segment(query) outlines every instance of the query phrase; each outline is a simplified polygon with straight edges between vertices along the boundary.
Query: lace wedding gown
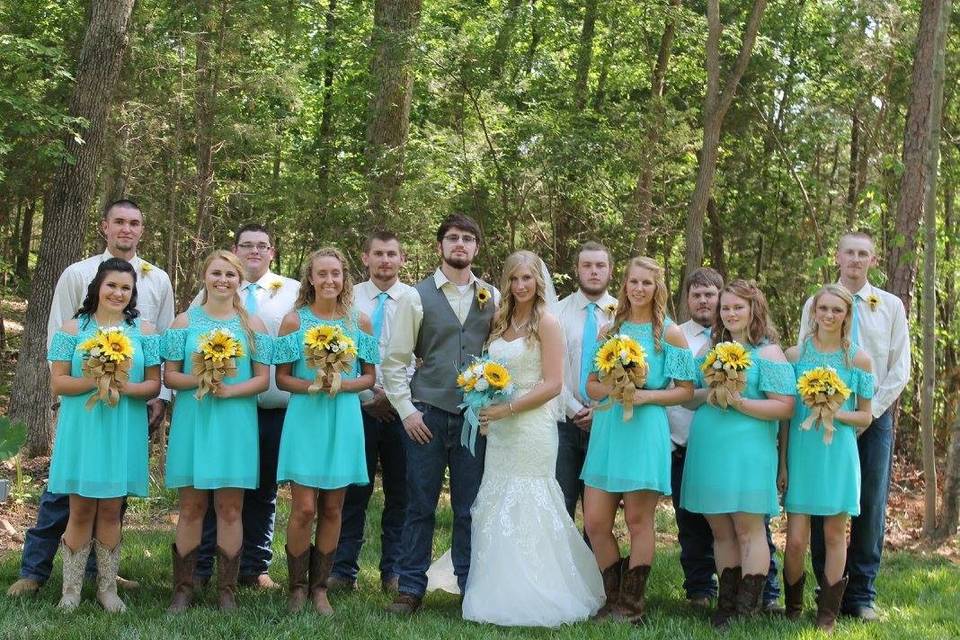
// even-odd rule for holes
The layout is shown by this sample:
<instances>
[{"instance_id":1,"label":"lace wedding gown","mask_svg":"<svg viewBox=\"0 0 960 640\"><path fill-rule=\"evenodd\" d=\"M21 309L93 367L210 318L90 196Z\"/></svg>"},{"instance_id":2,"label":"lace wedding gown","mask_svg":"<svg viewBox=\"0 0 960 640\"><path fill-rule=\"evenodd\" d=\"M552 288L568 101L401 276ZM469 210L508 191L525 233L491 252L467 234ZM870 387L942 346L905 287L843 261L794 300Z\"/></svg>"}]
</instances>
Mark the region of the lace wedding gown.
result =
<instances>
[{"instance_id":1,"label":"lace wedding gown","mask_svg":"<svg viewBox=\"0 0 960 640\"><path fill-rule=\"evenodd\" d=\"M471 564L462 607L464 619L506 626L539 626L552 627L584 620L594 615L604 602L602 579L593 555L566 511L562 493L555 478L558 438L555 400L539 407L490 424L488 435L484 473L478 495L472 509ZM507 365L518 388L517 397L522 396L542 379L540 346L527 346L525 338L508 342L498 338L489 347L489 355Z\"/></svg>"}]
</instances>

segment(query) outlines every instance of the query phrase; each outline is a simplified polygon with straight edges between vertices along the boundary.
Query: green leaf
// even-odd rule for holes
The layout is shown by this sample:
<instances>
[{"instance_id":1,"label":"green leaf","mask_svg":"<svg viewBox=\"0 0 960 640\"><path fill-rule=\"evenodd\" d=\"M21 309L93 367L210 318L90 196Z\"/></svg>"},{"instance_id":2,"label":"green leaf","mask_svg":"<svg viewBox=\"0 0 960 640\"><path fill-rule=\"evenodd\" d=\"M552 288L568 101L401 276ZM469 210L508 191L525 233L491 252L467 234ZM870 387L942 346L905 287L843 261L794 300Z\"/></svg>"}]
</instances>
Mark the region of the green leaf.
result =
<instances>
[{"instance_id":1,"label":"green leaf","mask_svg":"<svg viewBox=\"0 0 960 640\"><path fill-rule=\"evenodd\" d=\"M25 423L20 422L14 423L6 416L0 416L0 460L6 460L16 455L23 446L25 442L27 428Z\"/></svg>"}]
</instances>

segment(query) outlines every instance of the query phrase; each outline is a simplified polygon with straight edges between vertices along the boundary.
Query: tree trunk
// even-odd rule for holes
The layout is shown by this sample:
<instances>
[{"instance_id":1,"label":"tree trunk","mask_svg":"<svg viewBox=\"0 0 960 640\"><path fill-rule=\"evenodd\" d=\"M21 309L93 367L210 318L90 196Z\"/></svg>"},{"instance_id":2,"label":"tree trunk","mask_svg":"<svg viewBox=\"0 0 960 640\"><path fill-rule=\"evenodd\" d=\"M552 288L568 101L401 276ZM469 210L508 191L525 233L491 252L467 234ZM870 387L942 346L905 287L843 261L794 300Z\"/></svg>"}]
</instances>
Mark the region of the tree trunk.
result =
<instances>
[{"instance_id":1,"label":"tree trunk","mask_svg":"<svg viewBox=\"0 0 960 640\"><path fill-rule=\"evenodd\" d=\"M849 155L849 166L847 202L847 228L852 230L857 218L859 193L861 188L859 170L859 165L861 124L859 112L859 106L856 106L852 114L851 123L851 135Z\"/></svg>"},{"instance_id":2,"label":"tree trunk","mask_svg":"<svg viewBox=\"0 0 960 640\"><path fill-rule=\"evenodd\" d=\"M942 518L939 526L934 536L934 540L941 542L953 537L956 532L960 518L960 415L957 415L952 425L947 459L948 461L943 489L943 495Z\"/></svg>"},{"instance_id":3,"label":"tree trunk","mask_svg":"<svg viewBox=\"0 0 960 640\"><path fill-rule=\"evenodd\" d=\"M93 0L89 12L89 21L78 61L75 85L70 105L70 115L88 122L81 142L72 136L65 137L65 148L75 162L62 161L53 178L49 192L45 195L39 260L32 283L23 338L16 368L9 412L11 420L26 422L28 429L26 456L49 455L52 435L50 409L49 372L46 360L46 325L56 280L65 268L80 257L88 208L93 200L96 175L101 162L109 110L128 39L128 32L134 0Z\"/></svg>"},{"instance_id":4,"label":"tree trunk","mask_svg":"<svg viewBox=\"0 0 960 640\"><path fill-rule=\"evenodd\" d=\"M368 197L369 221L387 225L398 220L400 206L399 193L403 179L404 157L409 128L409 118L412 98L413 78L412 64L415 51L415 41L420 21L422 0L376 0L374 11L374 27L372 39L373 56L371 70L373 85L366 138L366 169L368 184Z\"/></svg>"},{"instance_id":5,"label":"tree trunk","mask_svg":"<svg viewBox=\"0 0 960 640\"><path fill-rule=\"evenodd\" d=\"M27 278L29 269L29 258L32 241L34 216L36 208L36 200L30 198L24 207L22 224L20 231L19 251L15 268L15 272L18 277L25 280Z\"/></svg>"},{"instance_id":6,"label":"tree trunk","mask_svg":"<svg viewBox=\"0 0 960 640\"><path fill-rule=\"evenodd\" d=\"M489 69L489 76L491 80L498 80L502 75L504 65L509 58L515 32L521 0L508 0L494 46L492 51Z\"/></svg>"},{"instance_id":7,"label":"tree trunk","mask_svg":"<svg viewBox=\"0 0 960 640\"><path fill-rule=\"evenodd\" d=\"M937 55L938 36L943 18L943 10L946 0L923 0L916 42L911 87L911 96L906 120L902 158L903 170L900 181L899 198L894 226L894 240L887 254L888 290L901 298L908 315L911 309L917 269L917 236L925 205L925 191L928 187L929 175L929 159L936 85L934 68ZM939 130L939 120L935 124Z\"/></svg>"},{"instance_id":8,"label":"tree trunk","mask_svg":"<svg viewBox=\"0 0 960 640\"><path fill-rule=\"evenodd\" d=\"M317 187L318 193L318 205L320 216L317 220L322 220L327 212L330 196L330 176L333 157L333 108L332 104L333 88L336 66L334 62L335 52L335 40L337 0L329 0L325 16L324 36L323 41L324 61L321 121L317 132L318 162Z\"/></svg>"},{"instance_id":9,"label":"tree trunk","mask_svg":"<svg viewBox=\"0 0 960 640\"><path fill-rule=\"evenodd\" d=\"M695 186L687 211L686 231L685 274L701 266L703 255L703 225L706 208L712 189L716 168L720 135L724 117L732 102L738 85L749 62L763 13L767 4L766 0L754 0L750 15L747 22L738 56L721 93L720 86L720 62L719 43L722 29L720 19L719 0L707 0L708 33L706 45L707 88L704 103L704 132Z\"/></svg>"},{"instance_id":10,"label":"tree trunk","mask_svg":"<svg viewBox=\"0 0 960 640\"><path fill-rule=\"evenodd\" d=\"M574 84L574 105L577 112L582 111L585 107L588 95L588 81L593 55L595 30L597 17L598 0L586 0L585 4L576 64L576 76Z\"/></svg>"}]
</instances>

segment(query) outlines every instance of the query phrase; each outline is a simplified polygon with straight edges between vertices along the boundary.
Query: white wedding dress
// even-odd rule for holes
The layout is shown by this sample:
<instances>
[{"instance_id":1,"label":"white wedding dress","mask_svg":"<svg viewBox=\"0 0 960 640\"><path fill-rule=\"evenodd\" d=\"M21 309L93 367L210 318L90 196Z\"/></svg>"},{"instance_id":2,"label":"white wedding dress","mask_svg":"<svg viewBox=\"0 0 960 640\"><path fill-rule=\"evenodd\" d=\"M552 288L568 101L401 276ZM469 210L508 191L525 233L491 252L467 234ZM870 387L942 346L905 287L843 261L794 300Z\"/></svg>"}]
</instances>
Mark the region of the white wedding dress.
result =
<instances>
[{"instance_id":1,"label":"white wedding dress","mask_svg":"<svg viewBox=\"0 0 960 640\"><path fill-rule=\"evenodd\" d=\"M487 440L484 474L472 512L471 562L462 608L464 619L506 626L535 626L554 627L591 618L605 602L602 579L593 555L566 511L561 490L555 478L558 438L556 406L558 398L539 407L490 424ZM507 365L517 387L517 397L522 396L542 380L540 345L528 346L524 337L513 341L495 340L489 347L489 355Z\"/></svg>"}]
</instances>

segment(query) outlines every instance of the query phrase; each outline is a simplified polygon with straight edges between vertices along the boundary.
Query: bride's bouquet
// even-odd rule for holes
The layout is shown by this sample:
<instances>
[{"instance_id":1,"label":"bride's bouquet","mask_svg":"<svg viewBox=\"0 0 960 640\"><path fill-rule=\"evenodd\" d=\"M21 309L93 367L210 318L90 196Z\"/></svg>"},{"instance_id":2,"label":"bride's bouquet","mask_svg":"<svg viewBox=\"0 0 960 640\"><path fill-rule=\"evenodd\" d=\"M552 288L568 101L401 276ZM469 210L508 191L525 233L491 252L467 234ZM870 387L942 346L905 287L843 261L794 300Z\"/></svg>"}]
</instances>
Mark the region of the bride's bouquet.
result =
<instances>
[{"instance_id":1,"label":"bride's bouquet","mask_svg":"<svg viewBox=\"0 0 960 640\"><path fill-rule=\"evenodd\" d=\"M811 430L819 421L824 427L823 442L827 445L831 444L835 430L834 417L845 400L851 395L851 391L838 374L836 370L831 367L821 366L807 371L800 376L797 382L797 389L801 399L810 410L810 414L800 425L801 430Z\"/></svg>"},{"instance_id":2,"label":"bride's bouquet","mask_svg":"<svg viewBox=\"0 0 960 640\"><path fill-rule=\"evenodd\" d=\"M731 398L734 393L740 393L745 389L747 372L752 363L751 355L742 345L734 341L717 343L708 354L701 368L704 379L709 388L708 401L722 408L726 409L731 403Z\"/></svg>"},{"instance_id":3,"label":"bride's bouquet","mask_svg":"<svg viewBox=\"0 0 960 640\"><path fill-rule=\"evenodd\" d=\"M457 387L463 392L464 401L459 407L465 410L465 419L461 436L461 442L473 455L478 431L486 436L486 429L481 429L478 413L482 409L495 404L501 404L510 401L515 391L510 372L503 364L488 357L475 358L473 362L457 375Z\"/></svg>"},{"instance_id":4,"label":"bride's bouquet","mask_svg":"<svg viewBox=\"0 0 960 640\"><path fill-rule=\"evenodd\" d=\"M306 360L307 365L316 371L315 382L309 386L308 391L313 394L326 387L331 397L337 393L342 383L342 374L350 370L357 356L357 349L353 340L338 326L321 324L310 328L305 332L304 341Z\"/></svg>"},{"instance_id":5,"label":"bride's bouquet","mask_svg":"<svg viewBox=\"0 0 960 640\"><path fill-rule=\"evenodd\" d=\"M645 349L629 335L617 334L606 339L597 352L595 364L600 382L610 384L612 388L609 399L623 404L623 421L632 419L635 392L644 386L648 372Z\"/></svg>"},{"instance_id":6,"label":"bride's bouquet","mask_svg":"<svg viewBox=\"0 0 960 640\"><path fill-rule=\"evenodd\" d=\"M197 400L201 400L221 385L224 379L237 375L236 358L244 355L242 343L228 328L217 328L200 336L197 349L191 356L192 366L192 372L198 379L198 386L194 395Z\"/></svg>"},{"instance_id":7,"label":"bride's bouquet","mask_svg":"<svg viewBox=\"0 0 960 640\"><path fill-rule=\"evenodd\" d=\"M98 328L97 332L77 347L84 357L81 376L93 379L96 383L97 389L87 400L85 406L89 411L99 400L111 407L116 406L120 398L119 385L127 381L134 353L132 341L121 326Z\"/></svg>"}]
</instances>

